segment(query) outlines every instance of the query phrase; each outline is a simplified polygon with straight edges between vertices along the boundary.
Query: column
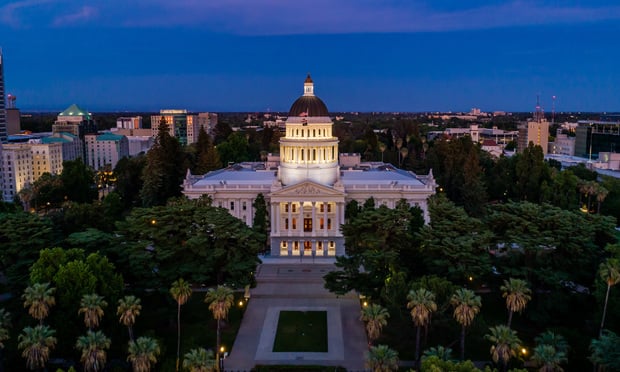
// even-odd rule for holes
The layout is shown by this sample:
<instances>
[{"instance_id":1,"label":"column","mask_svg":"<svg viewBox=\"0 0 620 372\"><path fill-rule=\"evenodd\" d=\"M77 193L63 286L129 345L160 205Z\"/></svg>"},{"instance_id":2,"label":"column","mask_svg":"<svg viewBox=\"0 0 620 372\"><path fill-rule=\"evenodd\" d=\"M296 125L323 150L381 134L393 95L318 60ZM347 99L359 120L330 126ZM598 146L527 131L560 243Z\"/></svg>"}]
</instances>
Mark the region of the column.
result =
<instances>
[{"instance_id":1,"label":"column","mask_svg":"<svg viewBox=\"0 0 620 372\"><path fill-rule=\"evenodd\" d=\"M276 211L275 204L273 201L271 204L271 218L272 222L271 227L271 234L274 234L278 232L277 225L277 223L275 219L276 215Z\"/></svg>"},{"instance_id":2,"label":"column","mask_svg":"<svg viewBox=\"0 0 620 372\"><path fill-rule=\"evenodd\" d=\"M323 203L324 215L324 235L327 236L328 234L328 223L327 225L328 216L327 209L328 211L327 204L328 203ZM325 247L324 248L325 250Z\"/></svg>"},{"instance_id":3,"label":"column","mask_svg":"<svg viewBox=\"0 0 620 372\"><path fill-rule=\"evenodd\" d=\"M315 216L317 202L316 201L312 201L314 202L311 202L312 208L312 236L315 236L316 226L316 214Z\"/></svg>"},{"instance_id":4,"label":"column","mask_svg":"<svg viewBox=\"0 0 620 372\"><path fill-rule=\"evenodd\" d=\"M304 218L303 211L303 201L300 201L299 204L299 212L298 223L299 235L302 236L303 234L303 216Z\"/></svg>"},{"instance_id":5,"label":"column","mask_svg":"<svg viewBox=\"0 0 620 372\"><path fill-rule=\"evenodd\" d=\"M288 225L287 232L288 236L291 236L292 226L292 204L291 202L287 202L288 210Z\"/></svg>"}]
</instances>

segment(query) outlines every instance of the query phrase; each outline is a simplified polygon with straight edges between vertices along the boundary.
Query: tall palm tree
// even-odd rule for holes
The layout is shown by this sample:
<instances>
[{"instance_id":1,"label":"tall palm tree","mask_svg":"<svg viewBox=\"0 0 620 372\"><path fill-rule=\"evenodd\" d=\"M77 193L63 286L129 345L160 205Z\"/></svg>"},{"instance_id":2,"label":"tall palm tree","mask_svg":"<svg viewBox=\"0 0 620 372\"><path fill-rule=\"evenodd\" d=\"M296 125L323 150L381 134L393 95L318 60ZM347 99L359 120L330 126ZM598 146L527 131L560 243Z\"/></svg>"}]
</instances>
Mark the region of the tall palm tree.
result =
<instances>
[{"instance_id":1,"label":"tall palm tree","mask_svg":"<svg viewBox=\"0 0 620 372\"><path fill-rule=\"evenodd\" d=\"M599 333L599 337L601 336L603 331L606 315L610 291L611 287L619 283L620 281L620 260L613 258L609 258L599 266L599 273L601 278L606 282L607 286L603 312Z\"/></svg>"},{"instance_id":2,"label":"tall palm tree","mask_svg":"<svg viewBox=\"0 0 620 372\"><path fill-rule=\"evenodd\" d=\"M554 346L547 344L540 344L535 347L534 352L532 359L536 364L539 368L539 372L562 372L563 370L560 364L567 362L566 354L564 352L557 350Z\"/></svg>"},{"instance_id":3,"label":"tall palm tree","mask_svg":"<svg viewBox=\"0 0 620 372\"><path fill-rule=\"evenodd\" d=\"M119 315L119 322L123 323L128 329L130 341L134 341L133 328L132 328L135 323L136 318L140 313L142 307L140 303L140 299L134 296L126 296L118 301L119 304L117 308L117 315Z\"/></svg>"},{"instance_id":4,"label":"tall palm tree","mask_svg":"<svg viewBox=\"0 0 620 372\"><path fill-rule=\"evenodd\" d=\"M104 335L102 331L98 331L94 332L89 330L85 336L78 337L76 344L77 349L81 350L82 354L80 359L84 366L84 372L95 372L103 370L106 362L107 356L106 350L109 349L111 342L109 338Z\"/></svg>"},{"instance_id":5,"label":"tall palm tree","mask_svg":"<svg viewBox=\"0 0 620 372\"><path fill-rule=\"evenodd\" d=\"M551 331L546 331L535 337L536 345L548 345L553 346L556 350L567 354L569 349L569 346L565 338L560 334L555 333Z\"/></svg>"},{"instance_id":6,"label":"tall palm tree","mask_svg":"<svg viewBox=\"0 0 620 372\"><path fill-rule=\"evenodd\" d=\"M214 318L217 322L216 354L216 359L219 359L220 341L220 336L221 320L226 318L229 310L234 302L233 290L225 286L218 285L217 288L209 288L205 298L204 302L209 304L209 310L211 310Z\"/></svg>"},{"instance_id":7,"label":"tall palm tree","mask_svg":"<svg viewBox=\"0 0 620 372\"><path fill-rule=\"evenodd\" d=\"M499 362L503 365L503 369L506 370L509 361L512 357L516 357L517 353L520 348L521 342L517 335L516 331L512 330L509 327L502 325L501 325L490 328L490 334L485 335L485 338L492 342L493 344L490 349L490 351L492 358L495 363Z\"/></svg>"},{"instance_id":8,"label":"tall palm tree","mask_svg":"<svg viewBox=\"0 0 620 372\"><path fill-rule=\"evenodd\" d=\"M80 308L77 314L84 314L84 322L87 328L92 331L95 328L99 326L99 320L103 317L104 313L103 308L107 306L107 302L103 298L103 297L93 293L94 294L85 294L82 298L80 304Z\"/></svg>"},{"instance_id":9,"label":"tall palm tree","mask_svg":"<svg viewBox=\"0 0 620 372\"><path fill-rule=\"evenodd\" d=\"M184 355L183 366L184 368L189 369L190 372L212 372L216 370L216 361L212 350L208 350L208 351L203 348L199 348L197 349L193 349Z\"/></svg>"},{"instance_id":10,"label":"tall palm tree","mask_svg":"<svg viewBox=\"0 0 620 372\"><path fill-rule=\"evenodd\" d=\"M55 346L58 340L53 336L55 331L47 326L39 325L35 327L27 327L23 329L23 333L18 336L18 348L23 350L22 355L26 360L26 365L30 370L43 369L49 358L50 352Z\"/></svg>"},{"instance_id":11,"label":"tall palm tree","mask_svg":"<svg viewBox=\"0 0 620 372\"><path fill-rule=\"evenodd\" d=\"M51 306L55 305L55 299L53 295L55 290L53 287L49 287L50 283L36 283L26 288L22 297L24 301L24 307L28 307L29 314L39 321L40 326L43 324L43 319L47 317Z\"/></svg>"},{"instance_id":12,"label":"tall palm tree","mask_svg":"<svg viewBox=\"0 0 620 372\"><path fill-rule=\"evenodd\" d=\"M4 371L3 360L4 342L9 339L9 329L11 326L11 317L9 312L4 309L0 309L0 371Z\"/></svg>"},{"instance_id":13,"label":"tall palm tree","mask_svg":"<svg viewBox=\"0 0 620 372\"><path fill-rule=\"evenodd\" d=\"M398 370L398 353L394 350L385 345L379 345L377 346L372 346L369 350L366 356L366 367L373 372L388 372Z\"/></svg>"},{"instance_id":14,"label":"tall palm tree","mask_svg":"<svg viewBox=\"0 0 620 372\"><path fill-rule=\"evenodd\" d=\"M366 328L368 336L369 342L369 346L379 337L383 327L387 324L387 319L390 315L387 309L377 304L371 304L373 305L366 306L362 308L361 313L360 319L366 323Z\"/></svg>"},{"instance_id":15,"label":"tall palm tree","mask_svg":"<svg viewBox=\"0 0 620 372\"><path fill-rule=\"evenodd\" d=\"M4 342L9 339L9 332L8 330L11 326L11 316L9 312L4 309L0 309L0 350L5 348Z\"/></svg>"},{"instance_id":16,"label":"tall palm tree","mask_svg":"<svg viewBox=\"0 0 620 372\"><path fill-rule=\"evenodd\" d=\"M170 290L170 293L177 303L178 306L177 311L177 331L178 335L177 340L177 348L176 371L179 372L180 350L181 328L180 318L181 306L188 301L192 293L191 285L181 278L172 283Z\"/></svg>"},{"instance_id":17,"label":"tall palm tree","mask_svg":"<svg viewBox=\"0 0 620 372\"><path fill-rule=\"evenodd\" d=\"M604 330L602 334L599 338L591 340L590 347L591 353L590 360L594 365L599 367L598 371L620 371L620 353L618 347L620 344L620 336L609 330Z\"/></svg>"},{"instance_id":18,"label":"tall palm tree","mask_svg":"<svg viewBox=\"0 0 620 372\"><path fill-rule=\"evenodd\" d=\"M418 361L420 354L420 340L421 328L427 326L429 323L433 312L437 311L437 306L434 293L423 288L415 290L411 290L407 296L408 303L407 304L407 308L411 309L411 313L412 319L416 328L416 345L415 360Z\"/></svg>"},{"instance_id":19,"label":"tall palm tree","mask_svg":"<svg viewBox=\"0 0 620 372\"><path fill-rule=\"evenodd\" d=\"M129 355L127 360L131 362L134 372L149 372L151 368L157 361L157 357L160 353L160 347L155 339L148 337L139 337L137 340L129 342L129 349L128 347Z\"/></svg>"},{"instance_id":20,"label":"tall palm tree","mask_svg":"<svg viewBox=\"0 0 620 372\"><path fill-rule=\"evenodd\" d=\"M526 306L531 297L531 291L527 286L527 284L524 280L511 278L508 280L504 280L504 284L499 288L503 292L502 296L506 299L506 306L509 312L507 324L508 328L511 328L511 323L514 312L521 312Z\"/></svg>"},{"instance_id":21,"label":"tall palm tree","mask_svg":"<svg viewBox=\"0 0 620 372\"><path fill-rule=\"evenodd\" d=\"M452 349L440 345L436 347L432 347L424 351L422 356L422 360L429 357L436 357L441 360L444 361L448 361L452 360Z\"/></svg>"},{"instance_id":22,"label":"tall palm tree","mask_svg":"<svg viewBox=\"0 0 620 372\"><path fill-rule=\"evenodd\" d=\"M475 294L472 290L462 288L456 290L456 291L451 298L450 302L454 309L454 317L461 326L460 349L460 356L461 360L464 360L465 341L465 333L466 329L473 321L475 317L479 312L481 307L481 298Z\"/></svg>"}]
</instances>

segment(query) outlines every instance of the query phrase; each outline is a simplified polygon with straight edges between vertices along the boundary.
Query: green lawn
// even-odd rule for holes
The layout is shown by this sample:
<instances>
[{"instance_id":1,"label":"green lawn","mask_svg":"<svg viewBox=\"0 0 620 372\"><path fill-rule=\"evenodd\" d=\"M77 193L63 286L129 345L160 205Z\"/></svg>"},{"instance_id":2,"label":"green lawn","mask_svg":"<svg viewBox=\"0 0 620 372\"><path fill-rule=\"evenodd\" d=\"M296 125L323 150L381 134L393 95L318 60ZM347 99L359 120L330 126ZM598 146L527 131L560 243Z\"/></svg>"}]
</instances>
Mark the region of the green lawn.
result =
<instances>
[{"instance_id":1,"label":"green lawn","mask_svg":"<svg viewBox=\"0 0 620 372\"><path fill-rule=\"evenodd\" d=\"M328 352L327 335L327 315L326 311L280 311L277 329L273 347L273 352Z\"/></svg>"}]
</instances>

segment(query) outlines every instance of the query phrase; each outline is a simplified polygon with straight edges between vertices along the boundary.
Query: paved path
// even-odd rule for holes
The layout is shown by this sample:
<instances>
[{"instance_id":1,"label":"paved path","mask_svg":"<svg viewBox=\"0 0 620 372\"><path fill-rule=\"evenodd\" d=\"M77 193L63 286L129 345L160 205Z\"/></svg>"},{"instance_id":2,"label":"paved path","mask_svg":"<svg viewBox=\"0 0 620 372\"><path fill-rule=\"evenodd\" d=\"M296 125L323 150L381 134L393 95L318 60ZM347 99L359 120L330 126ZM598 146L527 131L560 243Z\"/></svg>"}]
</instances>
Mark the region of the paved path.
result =
<instances>
[{"instance_id":1,"label":"paved path","mask_svg":"<svg viewBox=\"0 0 620 372\"><path fill-rule=\"evenodd\" d=\"M335 296L323 288L323 275L336 268L330 263L284 263L274 260L266 260L257 270L257 287L251 291L251 297L230 355L225 361L225 371L248 371L257 364L290 364L301 365L308 364L342 366L351 371L362 371L364 367L364 354L367 348L367 341L363 324L359 319L360 309L359 300L355 295ZM280 310L314 310L327 312L328 334L328 353L274 352L272 350Z\"/></svg>"}]
</instances>

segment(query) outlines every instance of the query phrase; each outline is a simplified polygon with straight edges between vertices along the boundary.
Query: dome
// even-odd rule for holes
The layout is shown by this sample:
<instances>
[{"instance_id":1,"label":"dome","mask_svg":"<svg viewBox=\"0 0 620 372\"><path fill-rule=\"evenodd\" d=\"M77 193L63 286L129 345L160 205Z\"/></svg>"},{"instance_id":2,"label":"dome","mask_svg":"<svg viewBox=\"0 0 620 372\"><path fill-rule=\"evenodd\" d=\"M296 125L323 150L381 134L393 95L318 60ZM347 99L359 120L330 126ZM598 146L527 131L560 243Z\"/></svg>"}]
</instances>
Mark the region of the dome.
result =
<instances>
[{"instance_id":1,"label":"dome","mask_svg":"<svg viewBox=\"0 0 620 372\"><path fill-rule=\"evenodd\" d=\"M321 117L328 117L329 115L327 108L324 102L319 98L315 96L301 96L293 103L289 111L289 116L298 116Z\"/></svg>"},{"instance_id":2,"label":"dome","mask_svg":"<svg viewBox=\"0 0 620 372\"><path fill-rule=\"evenodd\" d=\"M304 82L304 94L293 103L289 111L289 116L300 116L323 117L328 117L329 115L326 105L321 99L314 95L314 85L309 73Z\"/></svg>"}]
</instances>

